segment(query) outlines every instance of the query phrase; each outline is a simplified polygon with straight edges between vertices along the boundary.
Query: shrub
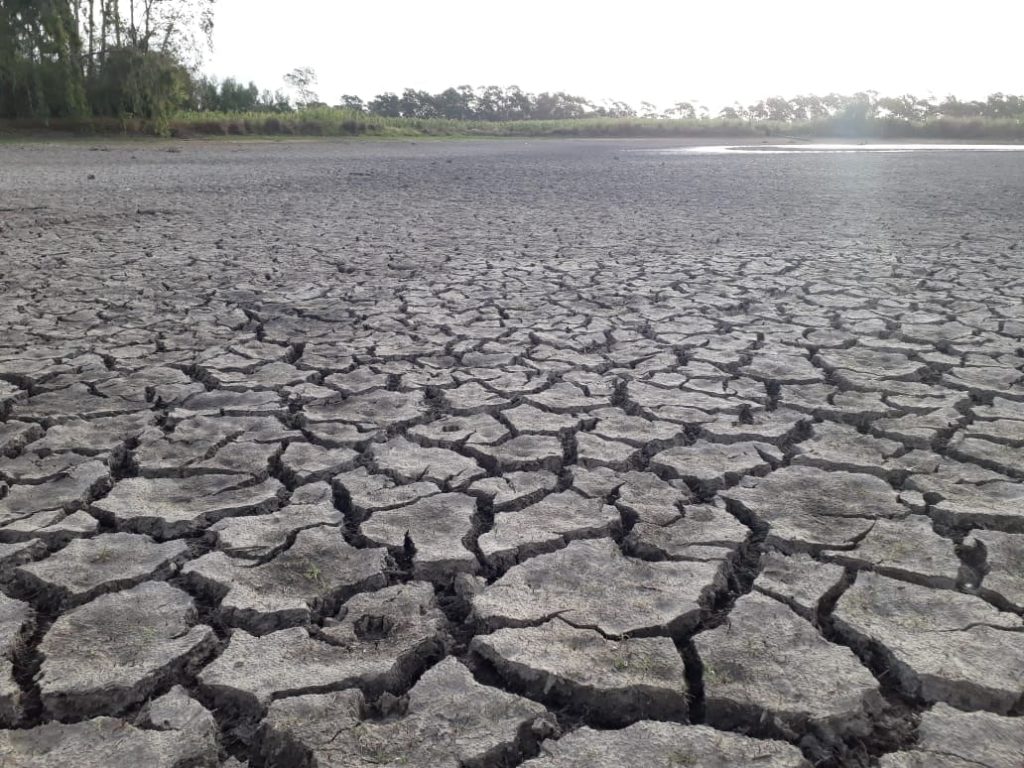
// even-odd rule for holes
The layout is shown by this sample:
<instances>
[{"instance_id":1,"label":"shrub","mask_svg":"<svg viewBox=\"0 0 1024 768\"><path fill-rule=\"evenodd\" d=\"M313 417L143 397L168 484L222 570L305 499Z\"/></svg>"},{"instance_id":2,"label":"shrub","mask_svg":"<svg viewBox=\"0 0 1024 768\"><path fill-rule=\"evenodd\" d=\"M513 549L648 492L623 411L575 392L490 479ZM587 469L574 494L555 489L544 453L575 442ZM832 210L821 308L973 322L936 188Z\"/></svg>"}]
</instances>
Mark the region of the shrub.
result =
<instances>
[{"instance_id":1,"label":"shrub","mask_svg":"<svg viewBox=\"0 0 1024 768\"><path fill-rule=\"evenodd\" d=\"M170 120L185 102L188 96L189 74L174 58L164 53L140 50L133 48L118 48L108 52L105 64L88 84L89 100L96 115L120 117L127 120L141 118L152 122L159 133L168 132Z\"/></svg>"}]
</instances>

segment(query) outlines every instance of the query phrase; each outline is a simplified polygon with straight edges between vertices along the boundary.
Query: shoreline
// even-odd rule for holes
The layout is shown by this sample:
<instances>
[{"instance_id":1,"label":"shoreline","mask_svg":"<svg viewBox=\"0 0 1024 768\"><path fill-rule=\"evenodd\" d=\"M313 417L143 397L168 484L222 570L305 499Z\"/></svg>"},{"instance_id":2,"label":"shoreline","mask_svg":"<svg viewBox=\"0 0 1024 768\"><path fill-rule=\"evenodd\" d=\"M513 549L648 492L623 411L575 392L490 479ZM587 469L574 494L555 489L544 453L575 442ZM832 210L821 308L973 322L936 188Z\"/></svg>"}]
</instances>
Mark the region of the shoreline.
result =
<instances>
[{"instance_id":1,"label":"shoreline","mask_svg":"<svg viewBox=\"0 0 1024 768\"><path fill-rule=\"evenodd\" d=\"M834 136L799 137L795 136L733 136L721 134L694 136L607 135L503 134L483 134L341 135L313 135L247 134L237 135L205 134L164 136L145 132L120 133L73 131L54 129L13 129L0 125L0 144L77 143L85 142L157 144L161 143L184 144L210 142L220 144L295 143L377 143L473 141L492 142L525 141L578 141L591 143L620 142L640 142L677 147L717 146L757 147L834 145L855 146L915 146L926 145L949 146L1024 146L1024 139L975 138L951 139L923 137L893 138Z\"/></svg>"},{"instance_id":2,"label":"shoreline","mask_svg":"<svg viewBox=\"0 0 1024 768\"><path fill-rule=\"evenodd\" d=\"M761 121L595 118L500 122L407 118L383 118L357 113L312 110L282 114L260 113L184 113L161 120L93 118L73 118L44 120L0 119L0 140L15 138L70 138L133 137L167 139L400 139L633 139L770 144L853 143L876 144L929 143L1024 144L1024 121L985 121L942 118L917 124L879 119L853 125L837 119L788 123Z\"/></svg>"}]
</instances>

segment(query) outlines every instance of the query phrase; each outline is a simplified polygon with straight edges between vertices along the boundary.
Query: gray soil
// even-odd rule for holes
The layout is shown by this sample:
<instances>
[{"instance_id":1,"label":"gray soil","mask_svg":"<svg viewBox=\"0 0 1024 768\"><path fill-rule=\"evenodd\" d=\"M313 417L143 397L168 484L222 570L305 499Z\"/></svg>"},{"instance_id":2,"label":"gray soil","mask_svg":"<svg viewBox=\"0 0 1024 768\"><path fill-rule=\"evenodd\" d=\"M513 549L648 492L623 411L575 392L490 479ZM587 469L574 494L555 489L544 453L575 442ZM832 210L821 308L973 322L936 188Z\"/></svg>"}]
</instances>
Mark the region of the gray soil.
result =
<instances>
[{"instance_id":1,"label":"gray soil","mask_svg":"<svg viewBox=\"0 0 1024 768\"><path fill-rule=\"evenodd\" d=\"M1024 749L1024 156L1015 154L665 155L651 141L390 141L0 144L0 765L333 768L396 766L927 766L1021 768Z\"/></svg>"}]
</instances>

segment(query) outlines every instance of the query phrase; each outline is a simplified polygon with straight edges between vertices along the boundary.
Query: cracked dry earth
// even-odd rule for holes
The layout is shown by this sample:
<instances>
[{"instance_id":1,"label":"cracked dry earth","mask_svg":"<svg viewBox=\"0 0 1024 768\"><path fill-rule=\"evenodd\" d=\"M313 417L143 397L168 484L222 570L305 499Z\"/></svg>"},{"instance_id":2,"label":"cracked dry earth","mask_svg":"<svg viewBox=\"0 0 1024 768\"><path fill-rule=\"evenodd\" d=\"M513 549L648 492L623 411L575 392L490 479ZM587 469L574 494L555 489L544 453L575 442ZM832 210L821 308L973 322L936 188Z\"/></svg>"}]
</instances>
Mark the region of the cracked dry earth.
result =
<instances>
[{"instance_id":1,"label":"cracked dry earth","mask_svg":"<svg viewBox=\"0 0 1024 768\"><path fill-rule=\"evenodd\" d=\"M37 768L118 766L584 768L701 766L1021 767L1024 763L1024 158L997 154L664 156L637 142L426 142L0 145L0 765Z\"/></svg>"}]
</instances>

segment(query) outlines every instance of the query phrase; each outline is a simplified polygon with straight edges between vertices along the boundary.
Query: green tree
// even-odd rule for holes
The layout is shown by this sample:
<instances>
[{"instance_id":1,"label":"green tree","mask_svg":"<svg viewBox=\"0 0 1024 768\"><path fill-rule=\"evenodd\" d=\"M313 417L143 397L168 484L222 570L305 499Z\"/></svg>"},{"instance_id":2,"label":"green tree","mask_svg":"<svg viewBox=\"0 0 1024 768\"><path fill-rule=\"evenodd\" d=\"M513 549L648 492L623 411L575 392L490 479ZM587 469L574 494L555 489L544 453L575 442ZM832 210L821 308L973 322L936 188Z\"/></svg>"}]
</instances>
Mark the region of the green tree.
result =
<instances>
[{"instance_id":1,"label":"green tree","mask_svg":"<svg viewBox=\"0 0 1024 768\"><path fill-rule=\"evenodd\" d=\"M492 85L478 89L477 98L477 117L484 120L497 121L505 119L505 94L501 87Z\"/></svg>"},{"instance_id":2,"label":"green tree","mask_svg":"<svg viewBox=\"0 0 1024 768\"><path fill-rule=\"evenodd\" d=\"M439 116L449 119L465 120L474 118L473 101L474 97L471 89L464 87L465 89L448 88L434 97L434 104Z\"/></svg>"},{"instance_id":3,"label":"green tree","mask_svg":"<svg viewBox=\"0 0 1024 768\"><path fill-rule=\"evenodd\" d=\"M346 94L341 97L341 106L345 108L360 112L365 112L366 106L362 98L358 97L358 96Z\"/></svg>"},{"instance_id":4,"label":"green tree","mask_svg":"<svg viewBox=\"0 0 1024 768\"><path fill-rule=\"evenodd\" d=\"M368 111L372 114L385 117L401 117L400 97L390 91L376 96L368 105Z\"/></svg>"},{"instance_id":5,"label":"green tree","mask_svg":"<svg viewBox=\"0 0 1024 768\"><path fill-rule=\"evenodd\" d=\"M916 97L909 95L904 95L897 97L882 97L878 99L877 104L878 109L886 116L899 120L906 120L911 121L919 118L918 106Z\"/></svg>"},{"instance_id":6,"label":"green tree","mask_svg":"<svg viewBox=\"0 0 1024 768\"><path fill-rule=\"evenodd\" d=\"M625 118L632 118L637 116L635 109L626 102L618 100L606 101L604 108L604 114L610 117Z\"/></svg>"},{"instance_id":7,"label":"green tree","mask_svg":"<svg viewBox=\"0 0 1024 768\"><path fill-rule=\"evenodd\" d=\"M129 46L109 49L102 67L97 72L90 84L90 98L95 114L126 118L137 117L155 121L161 126L188 101L190 80L188 70L169 53L140 50Z\"/></svg>"},{"instance_id":8,"label":"green tree","mask_svg":"<svg viewBox=\"0 0 1024 768\"><path fill-rule=\"evenodd\" d=\"M43 117L78 115L87 111L82 65L83 59L77 20L71 3L60 0L0 0L0 117Z\"/></svg>"},{"instance_id":9,"label":"green tree","mask_svg":"<svg viewBox=\"0 0 1024 768\"><path fill-rule=\"evenodd\" d=\"M268 89L261 91L257 107L257 111L267 112L284 113L294 111L287 95L283 91L279 90L272 92Z\"/></svg>"},{"instance_id":10,"label":"green tree","mask_svg":"<svg viewBox=\"0 0 1024 768\"><path fill-rule=\"evenodd\" d=\"M666 114L677 119L689 119L691 120L696 118L696 110L692 103L688 102L677 102L668 110L666 110Z\"/></svg>"},{"instance_id":11,"label":"green tree","mask_svg":"<svg viewBox=\"0 0 1024 768\"><path fill-rule=\"evenodd\" d=\"M313 67L305 66L296 68L283 76L285 84L295 93L296 105L300 108L311 106L318 101L318 97L313 87L319 79Z\"/></svg>"},{"instance_id":12,"label":"green tree","mask_svg":"<svg viewBox=\"0 0 1024 768\"><path fill-rule=\"evenodd\" d=\"M587 100L560 91L554 93L544 92L534 98L533 115L535 119L573 119L582 117L591 110L591 106Z\"/></svg>"},{"instance_id":13,"label":"green tree","mask_svg":"<svg viewBox=\"0 0 1024 768\"><path fill-rule=\"evenodd\" d=\"M512 85L507 88L504 95L504 111L506 120L527 120L532 116L533 106L533 100L531 95L523 91L517 85Z\"/></svg>"},{"instance_id":14,"label":"green tree","mask_svg":"<svg viewBox=\"0 0 1024 768\"><path fill-rule=\"evenodd\" d=\"M425 91L406 88L399 100L399 109L401 116L416 118L430 118L438 116L433 97Z\"/></svg>"},{"instance_id":15,"label":"green tree","mask_svg":"<svg viewBox=\"0 0 1024 768\"><path fill-rule=\"evenodd\" d=\"M246 112L255 110L258 104L260 93L255 83L251 82L245 86L230 77L221 82L219 96L219 109L228 112Z\"/></svg>"},{"instance_id":16,"label":"green tree","mask_svg":"<svg viewBox=\"0 0 1024 768\"><path fill-rule=\"evenodd\" d=\"M56 117L88 114L161 118L181 106L210 101L207 86L193 87L189 68L199 64L213 25L213 0L0 0L0 117Z\"/></svg>"}]
</instances>

